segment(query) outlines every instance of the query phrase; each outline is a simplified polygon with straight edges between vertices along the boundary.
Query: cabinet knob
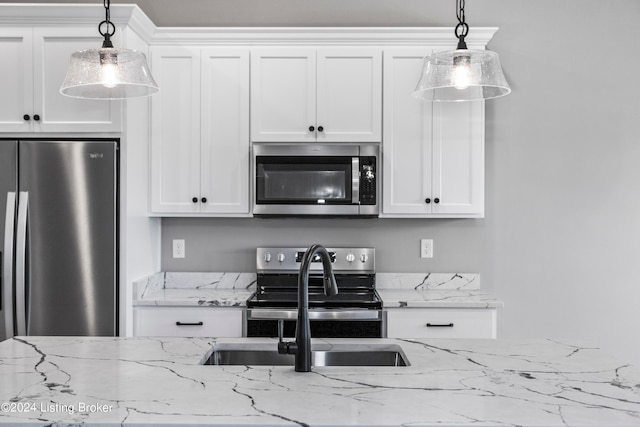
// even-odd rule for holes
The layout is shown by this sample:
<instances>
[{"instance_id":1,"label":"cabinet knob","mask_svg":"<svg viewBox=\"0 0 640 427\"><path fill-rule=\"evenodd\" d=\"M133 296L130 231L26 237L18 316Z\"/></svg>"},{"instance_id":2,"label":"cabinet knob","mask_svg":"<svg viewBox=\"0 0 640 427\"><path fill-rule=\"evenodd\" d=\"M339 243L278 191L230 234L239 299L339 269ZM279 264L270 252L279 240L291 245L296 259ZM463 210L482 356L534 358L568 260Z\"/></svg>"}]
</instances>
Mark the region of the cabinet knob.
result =
<instances>
[{"instance_id":1,"label":"cabinet knob","mask_svg":"<svg viewBox=\"0 0 640 427\"><path fill-rule=\"evenodd\" d=\"M430 198L426 198L425 201L426 204L430 204L431 203L431 199Z\"/></svg>"},{"instance_id":2,"label":"cabinet knob","mask_svg":"<svg viewBox=\"0 0 640 427\"><path fill-rule=\"evenodd\" d=\"M206 197L202 197L201 200L202 203L206 203L207 202L207 198Z\"/></svg>"},{"instance_id":3,"label":"cabinet knob","mask_svg":"<svg viewBox=\"0 0 640 427\"><path fill-rule=\"evenodd\" d=\"M439 198L435 198L434 201L434 203L438 204L440 201L440 199Z\"/></svg>"},{"instance_id":4,"label":"cabinet knob","mask_svg":"<svg viewBox=\"0 0 640 427\"><path fill-rule=\"evenodd\" d=\"M309 126L309 131L312 132L316 129L315 128L314 126Z\"/></svg>"},{"instance_id":5,"label":"cabinet knob","mask_svg":"<svg viewBox=\"0 0 640 427\"><path fill-rule=\"evenodd\" d=\"M36 113L33 117L35 121L39 121L40 120L40 116L37 114Z\"/></svg>"},{"instance_id":6,"label":"cabinet knob","mask_svg":"<svg viewBox=\"0 0 640 427\"><path fill-rule=\"evenodd\" d=\"M318 132L323 132L324 129L323 126L319 126L318 128Z\"/></svg>"},{"instance_id":7,"label":"cabinet knob","mask_svg":"<svg viewBox=\"0 0 640 427\"><path fill-rule=\"evenodd\" d=\"M193 197L192 200L193 203L197 203L198 202L198 198L197 197Z\"/></svg>"},{"instance_id":8,"label":"cabinet knob","mask_svg":"<svg viewBox=\"0 0 640 427\"><path fill-rule=\"evenodd\" d=\"M23 117L23 118L25 121L29 121L31 119L30 115L26 114Z\"/></svg>"}]
</instances>

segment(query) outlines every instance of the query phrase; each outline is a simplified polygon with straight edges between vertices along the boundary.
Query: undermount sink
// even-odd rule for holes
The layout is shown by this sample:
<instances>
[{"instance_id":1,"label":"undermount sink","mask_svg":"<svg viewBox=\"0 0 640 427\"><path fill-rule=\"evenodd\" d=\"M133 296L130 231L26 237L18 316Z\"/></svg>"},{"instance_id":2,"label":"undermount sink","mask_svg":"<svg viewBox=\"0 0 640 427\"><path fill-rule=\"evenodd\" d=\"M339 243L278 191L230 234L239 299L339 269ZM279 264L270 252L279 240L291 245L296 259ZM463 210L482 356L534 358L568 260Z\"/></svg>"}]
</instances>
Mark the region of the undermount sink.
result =
<instances>
[{"instance_id":1,"label":"undermount sink","mask_svg":"<svg viewBox=\"0 0 640 427\"><path fill-rule=\"evenodd\" d=\"M401 367L411 365L400 346L393 344L369 344L365 345L357 344L335 344L330 346L325 345L316 347L312 345L312 366L382 366ZM274 344L267 345L261 344L245 343L237 344L224 344L216 345L213 352L202 364L207 365L258 365L262 366L285 365L294 366L294 355L288 354L279 354Z\"/></svg>"}]
</instances>

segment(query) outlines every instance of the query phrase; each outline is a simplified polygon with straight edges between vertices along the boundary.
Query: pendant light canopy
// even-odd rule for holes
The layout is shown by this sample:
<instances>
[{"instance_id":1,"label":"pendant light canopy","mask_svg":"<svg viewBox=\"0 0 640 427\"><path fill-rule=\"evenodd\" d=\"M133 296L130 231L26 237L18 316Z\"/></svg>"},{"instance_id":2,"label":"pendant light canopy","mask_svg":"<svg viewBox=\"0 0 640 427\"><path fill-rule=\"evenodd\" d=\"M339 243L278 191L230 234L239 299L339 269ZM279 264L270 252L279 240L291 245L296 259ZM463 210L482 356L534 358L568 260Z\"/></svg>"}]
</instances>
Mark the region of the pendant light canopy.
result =
<instances>
[{"instance_id":1,"label":"pendant light canopy","mask_svg":"<svg viewBox=\"0 0 640 427\"><path fill-rule=\"evenodd\" d=\"M498 56L495 52L484 50L469 50L464 39L468 34L469 28L465 20L464 6L465 0L456 0L458 24L455 28L455 34L458 39L458 44L456 50L436 53L425 58L419 81L413 94L416 98L433 101L469 101L495 98L509 94L511 90L503 74Z\"/></svg>"},{"instance_id":2,"label":"pendant light canopy","mask_svg":"<svg viewBox=\"0 0 640 427\"><path fill-rule=\"evenodd\" d=\"M110 20L110 0L103 0L106 16L105 20L99 24L98 31L104 38L101 49L90 49L78 51L72 54L65 79L60 89L60 93L69 97L95 99L120 99L152 95L159 91L159 87L154 80L148 67L145 55L135 50L114 48L111 39L115 32L115 26Z\"/></svg>"}]
</instances>

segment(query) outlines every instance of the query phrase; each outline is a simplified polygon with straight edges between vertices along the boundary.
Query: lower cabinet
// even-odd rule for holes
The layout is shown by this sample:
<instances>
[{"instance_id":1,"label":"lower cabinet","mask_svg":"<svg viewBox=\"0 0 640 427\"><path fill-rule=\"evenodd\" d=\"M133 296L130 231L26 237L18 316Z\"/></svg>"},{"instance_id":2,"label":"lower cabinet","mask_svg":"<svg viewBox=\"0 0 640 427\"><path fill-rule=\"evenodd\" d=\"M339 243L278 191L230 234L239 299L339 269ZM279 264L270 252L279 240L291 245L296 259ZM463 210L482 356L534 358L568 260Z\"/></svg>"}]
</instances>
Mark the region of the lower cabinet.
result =
<instances>
[{"instance_id":1,"label":"lower cabinet","mask_svg":"<svg viewBox=\"0 0 640 427\"><path fill-rule=\"evenodd\" d=\"M242 337L243 313L243 308L227 307L134 307L134 336L160 336L199 337Z\"/></svg>"},{"instance_id":2,"label":"lower cabinet","mask_svg":"<svg viewBox=\"0 0 640 427\"><path fill-rule=\"evenodd\" d=\"M387 338L496 338L497 309L468 309L434 308L423 309L417 308L387 309Z\"/></svg>"}]
</instances>

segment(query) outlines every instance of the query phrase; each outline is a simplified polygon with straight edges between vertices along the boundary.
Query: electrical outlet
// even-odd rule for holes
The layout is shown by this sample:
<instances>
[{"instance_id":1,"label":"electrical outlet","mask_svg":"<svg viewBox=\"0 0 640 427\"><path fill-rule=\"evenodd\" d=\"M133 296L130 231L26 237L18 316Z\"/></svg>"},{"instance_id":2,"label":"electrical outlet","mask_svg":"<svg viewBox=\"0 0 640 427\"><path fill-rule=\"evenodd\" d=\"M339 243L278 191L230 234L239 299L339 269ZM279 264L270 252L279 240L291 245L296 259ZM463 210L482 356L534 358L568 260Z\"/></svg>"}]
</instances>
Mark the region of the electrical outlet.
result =
<instances>
[{"instance_id":1,"label":"electrical outlet","mask_svg":"<svg viewBox=\"0 0 640 427\"><path fill-rule=\"evenodd\" d=\"M431 239L421 239L420 242L420 257L423 258L433 258L433 240Z\"/></svg>"},{"instance_id":2,"label":"electrical outlet","mask_svg":"<svg viewBox=\"0 0 640 427\"><path fill-rule=\"evenodd\" d=\"M175 239L172 241L173 257L174 258L185 258L185 240L183 239Z\"/></svg>"}]
</instances>

